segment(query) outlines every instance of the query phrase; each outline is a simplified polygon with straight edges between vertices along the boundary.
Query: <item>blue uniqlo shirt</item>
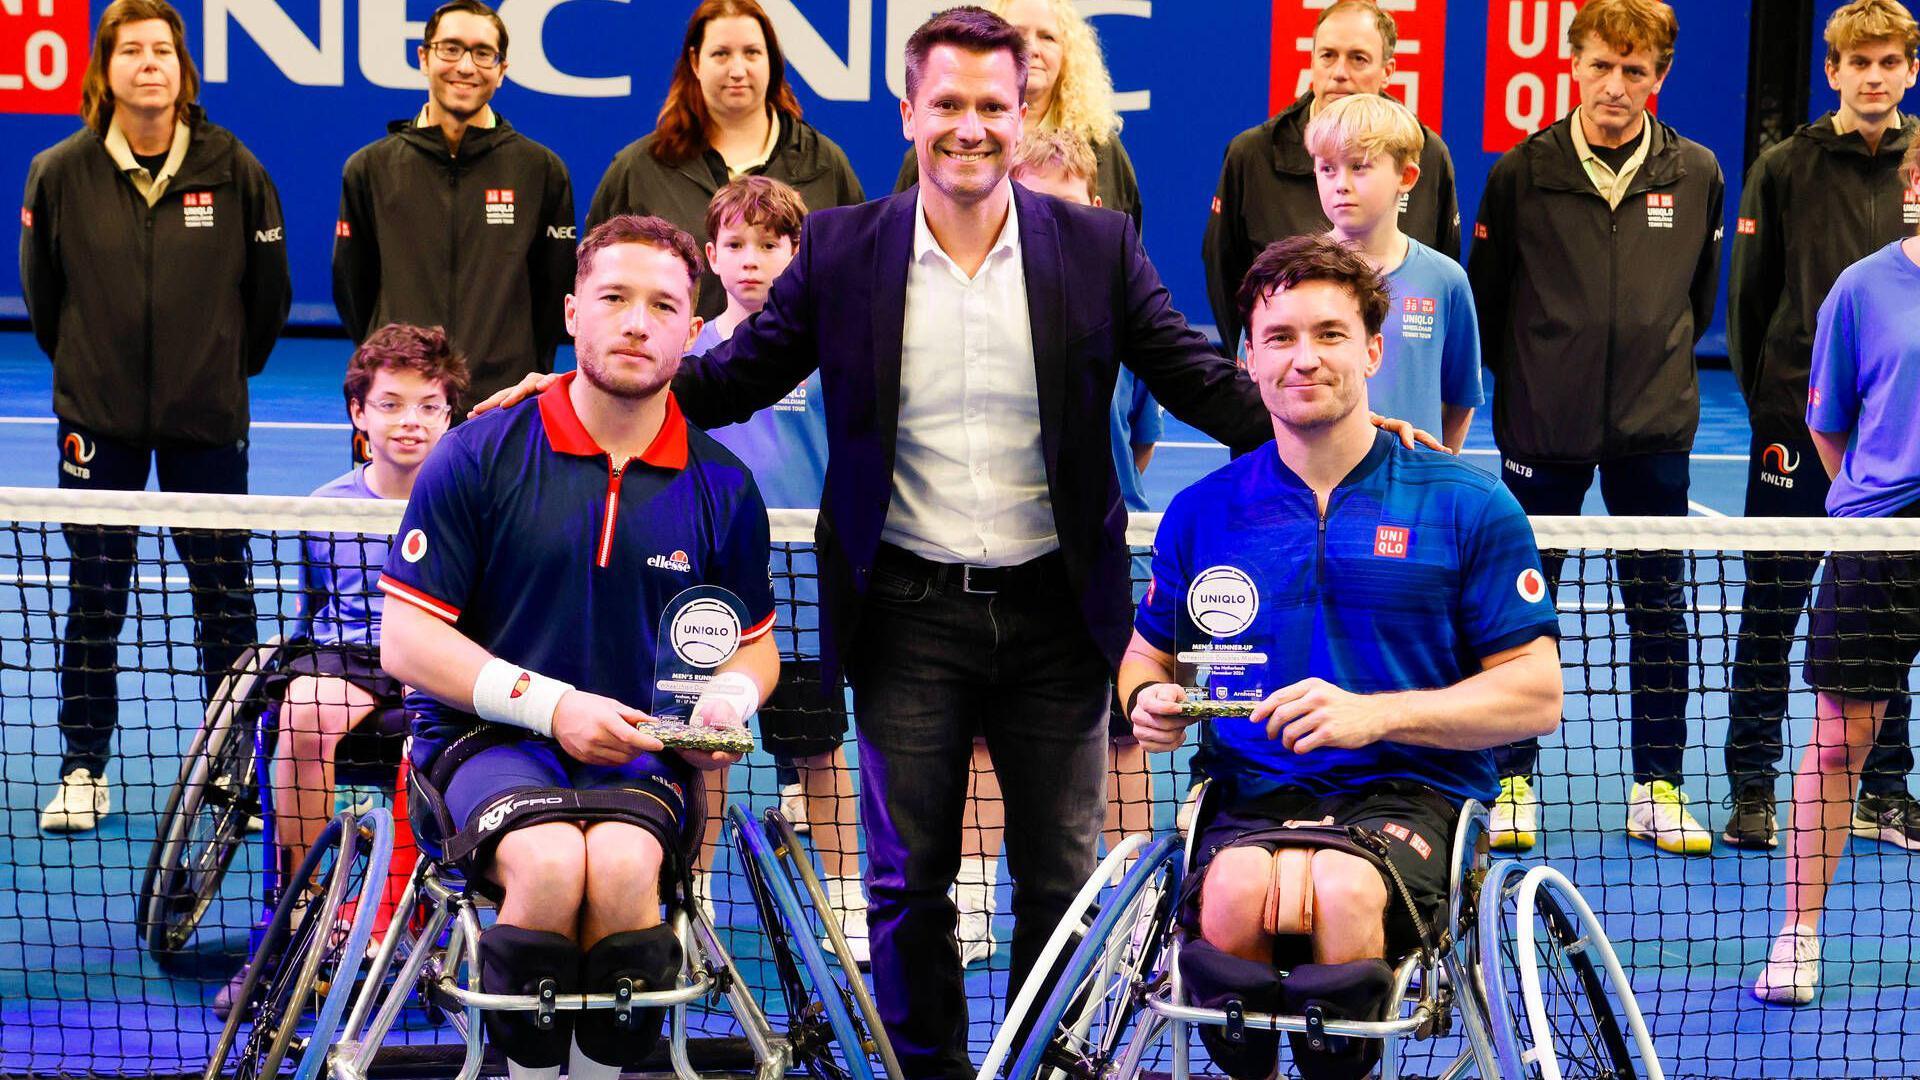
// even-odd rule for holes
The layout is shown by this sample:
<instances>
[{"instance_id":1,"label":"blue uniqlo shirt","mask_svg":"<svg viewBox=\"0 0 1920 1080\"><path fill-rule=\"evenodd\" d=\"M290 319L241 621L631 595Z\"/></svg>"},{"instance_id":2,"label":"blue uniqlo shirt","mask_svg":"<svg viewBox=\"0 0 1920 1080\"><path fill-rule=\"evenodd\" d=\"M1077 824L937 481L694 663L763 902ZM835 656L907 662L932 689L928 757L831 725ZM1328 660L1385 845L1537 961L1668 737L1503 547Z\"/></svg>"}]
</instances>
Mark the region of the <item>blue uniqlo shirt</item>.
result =
<instances>
[{"instance_id":1,"label":"blue uniqlo shirt","mask_svg":"<svg viewBox=\"0 0 1920 1080\"><path fill-rule=\"evenodd\" d=\"M685 589L706 583L738 595L748 615L739 640L752 641L772 629L773 606L768 577L768 521L753 479L730 452L686 423L670 395L661 432L642 456L618 464L586 433L568 398L571 373L532 402L477 418L449 432L422 468L379 585L386 595L444 619L495 656L644 710L653 709L656 636L667 604ZM413 766L426 770L448 743L481 721L415 692L407 699L414 716Z\"/></svg>"},{"instance_id":2,"label":"blue uniqlo shirt","mask_svg":"<svg viewBox=\"0 0 1920 1080\"><path fill-rule=\"evenodd\" d=\"M744 422L714 429L709 434L739 457L751 472L769 508L813 510L819 508L828 458L825 414L820 375L817 370L774 405L755 414ZM809 543L788 546L773 558L774 584L780 613L777 634L784 659L816 659L820 656L818 576L814 546ZM688 355L701 355L722 342L716 323L709 321L697 337Z\"/></svg>"},{"instance_id":3,"label":"blue uniqlo shirt","mask_svg":"<svg viewBox=\"0 0 1920 1080\"><path fill-rule=\"evenodd\" d=\"M1467 274L1457 262L1410 238L1406 259L1386 278L1391 299L1387 318L1382 326L1383 356L1381 368L1368 382L1369 406L1373 412L1405 420L1428 432L1442 432L1442 404L1473 408L1482 404L1481 352L1475 307Z\"/></svg>"},{"instance_id":4,"label":"blue uniqlo shirt","mask_svg":"<svg viewBox=\"0 0 1920 1080\"><path fill-rule=\"evenodd\" d=\"M390 539L384 536L354 533L317 533L302 535L302 600L310 604L308 638L319 645L349 645L378 649L382 597L377 588L381 568L389 557ZM380 498L367 484L364 463L312 492L317 497L371 499Z\"/></svg>"},{"instance_id":5,"label":"blue uniqlo shirt","mask_svg":"<svg viewBox=\"0 0 1920 1080\"><path fill-rule=\"evenodd\" d=\"M1920 413L1920 268L1906 255L1901 242L1894 242L1845 269L1821 306L1812 356L1807 421L1813 431L1853 434L1826 501L1832 517L1887 517L1920 499L1920 438L1915 438L1915 419Z\"/></svg>"},{"instance_id":6,"label":"blue uniqlo shirt","mask_svg":"<svg viewBox=\"0 0 1920 1080\"><path fill-rule=\"evenodd\" d=\"M1174 497L1157 535L1152 586L1135 623L1145 641L1166 652L1239 649L1256 658L1240 675L1215 676L1210 686L1230 697L1257 697L1313 676L1359 694L1448 687L1480 671L1480 658L1559 631L1529 524L1517 503L1494 476L1446 455L1405 449L1390 435L1377 432L1372 450L1331 494L1323 527L1313 492L1268 445L1217 470ZM1321 748L1299 756L1244 718L1205 721L1201 742L1203 769L1224 784L1229 801L1255 798L1287 785L1329 794L1388 779L1420 782L1455 800L1492 800L1499 792L1491 752L1445 750L1385 742L1354 750Z\"/></svg>"}]
</instances>

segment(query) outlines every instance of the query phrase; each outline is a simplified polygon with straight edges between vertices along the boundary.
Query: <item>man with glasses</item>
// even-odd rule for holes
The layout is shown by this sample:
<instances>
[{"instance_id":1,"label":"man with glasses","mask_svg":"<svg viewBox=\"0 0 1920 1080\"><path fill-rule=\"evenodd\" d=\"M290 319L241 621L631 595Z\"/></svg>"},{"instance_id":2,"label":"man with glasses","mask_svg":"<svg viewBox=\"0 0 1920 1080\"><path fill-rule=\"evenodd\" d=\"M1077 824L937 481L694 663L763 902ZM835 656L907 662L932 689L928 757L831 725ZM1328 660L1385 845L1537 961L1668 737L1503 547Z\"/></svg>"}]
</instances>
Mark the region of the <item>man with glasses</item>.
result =
<instances>
[{"instance_id":1,"label":"man with glasses","mask_svg":"<svg viewBox=\"0 0 1920 1080\"><path fill-rule=\"evenodd\" d=\"M387 136L357 151L346 163L333 258L334 299L344 327L357 344L375 328L391 322L445 327L452 346L469 361L473 392L481 398L533 371L550 371L555 348L566 338L561 314L573 274L576 225L569 173L558 155L516 132L489 104L507 70L508 32L498 15L481 0L449 0L429 17L418 56L430 97L416 117L390 122ZM356 433L355 461L366 461L366 446Z\"/></svg>"}]
</instances>

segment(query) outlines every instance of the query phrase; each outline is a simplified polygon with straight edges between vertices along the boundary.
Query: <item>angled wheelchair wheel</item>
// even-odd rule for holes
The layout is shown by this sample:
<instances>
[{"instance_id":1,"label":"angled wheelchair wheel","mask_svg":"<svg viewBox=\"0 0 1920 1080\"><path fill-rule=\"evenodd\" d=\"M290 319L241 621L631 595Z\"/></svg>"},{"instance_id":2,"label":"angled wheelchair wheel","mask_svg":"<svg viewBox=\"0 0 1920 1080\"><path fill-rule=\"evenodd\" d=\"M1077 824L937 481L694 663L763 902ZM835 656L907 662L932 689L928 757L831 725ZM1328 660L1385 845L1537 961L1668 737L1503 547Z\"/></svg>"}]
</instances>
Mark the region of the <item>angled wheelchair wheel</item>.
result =
<instances>
[{"instance_id":1,"label":"angled wheelchair wheel","mask_svg":"<svg viewBox=\"0 0 1920 1080\"><path fill-rule=\"evenodd\" d=\"M1547 1080L1663 1080L1664 1074L1626 975L1599 921L1573 884L1551 866L1496 863L1482 888L1479 904L1482 969L1486 984L1489 1024L1503 1076Z\"/></svg>"},{"instance_id":2,"label":"angled wheelchair wheel","mask_svg":"<svg viewBox=\"0 0 1920 1080\"><path fill-rule=\"evenodd\" d=\"M247 834L249 820L260 812L256 741L263 708L257 691L279 647L271 643L248 650L224 681L182 762L181 772L162 813L137 900L138 938L151 954L163 958L184 950L219 891L227 869Z\"/></svg>"},{"instance_id":3,"label":"angled wheelchair wheel","mask_svg":"<svg viewBox=\"0 0 1920 1080\"><path fill-rule=\"evenodd\" d=\"M392 818L382 807L356 819L345 813L332 820L298 870L288 879L250 968L239 1001L254 1006L250 1027L244 1004L233 1009L204 1074L205 1080L274 1078L291 1063L296 1080L307 1080L319 1074L364 965L392 850Z\"/></svg>"},{"instance_id":4,"label":"angled wheelchair wheel","mask_svg":"<svg viewBox=\"0 0 1920 1080\"><path fill-rule=\"evenodd\" d=\"M1117 846L1072 904L1020 992L1021 999L1050 982L1051 990L1039 1011L1020 1015L1018 998L1005 1024L1016 1039L1024 1026L1024 1042L1006 1073L1009 1080L1104 1080L1114 1076L1158 965L1175 911L1181 878L1182 840L1170 835L1150 845L1116 886L1108 887L1131 853L1130 845ZM1063 945L1078 936L1070 951L1053 951L1056 942Z\"/></svg>"},{"instance_id":5,"label":"angled wheelchair wheel","mask_svg":"<svg viewBox=\"0 0 1920 1080\"><path fill-rule=\"evenodd\" d=\"M755 901L787 1008L787 1038L793 1061L819 1080L883 1080L900 1075L897 1064L857 967L845 962L838 975L821 948L815 927L794 887L788 866L804 862L804 851L794 843L790 825L774 811L769 814L783 827L760 828L738 804L727 807L727 822ZM816 898L815 914L828 926L838 952L846 947L828 907ZM809 896L824 899L815 880ZM837 960L851 961L851 953L841 953ZM851 985L861 983L857 993Z\"/></svg>"}]
</instances>

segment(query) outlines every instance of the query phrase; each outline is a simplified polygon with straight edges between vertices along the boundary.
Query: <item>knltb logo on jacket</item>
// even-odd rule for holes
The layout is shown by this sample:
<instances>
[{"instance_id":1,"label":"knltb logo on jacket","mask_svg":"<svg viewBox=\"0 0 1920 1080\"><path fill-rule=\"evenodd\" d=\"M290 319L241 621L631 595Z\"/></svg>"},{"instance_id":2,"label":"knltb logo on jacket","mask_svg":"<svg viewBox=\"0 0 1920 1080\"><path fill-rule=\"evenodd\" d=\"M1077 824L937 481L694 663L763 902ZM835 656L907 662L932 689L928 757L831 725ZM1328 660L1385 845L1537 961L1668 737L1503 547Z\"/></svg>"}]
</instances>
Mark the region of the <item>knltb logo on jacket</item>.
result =
<instances>
[{"instance_id":1,"label":"knltb logo on jacket","mask_svg":"<svg viewBox=\"0 0 1920 1080\"><path fill-rule=\"evenodd\" d=\"M513 189L487 189L485 193L485 222L490 225L513 225L515 221L515 193Z\"/></svg>"}]
</instances>

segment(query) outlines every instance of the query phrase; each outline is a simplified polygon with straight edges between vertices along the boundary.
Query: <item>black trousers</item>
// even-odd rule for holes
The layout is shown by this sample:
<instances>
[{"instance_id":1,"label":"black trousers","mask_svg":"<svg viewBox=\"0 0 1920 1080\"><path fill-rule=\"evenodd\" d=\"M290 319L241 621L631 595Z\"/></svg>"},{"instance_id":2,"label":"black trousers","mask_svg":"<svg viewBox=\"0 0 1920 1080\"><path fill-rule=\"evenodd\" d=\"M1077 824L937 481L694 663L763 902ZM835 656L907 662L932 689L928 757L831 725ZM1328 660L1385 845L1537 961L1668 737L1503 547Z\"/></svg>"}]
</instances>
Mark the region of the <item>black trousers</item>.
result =
<instances>
[{"instance_id":1,"label":"black trousers","mask_svg":"<svg viewBox=\"0 0 1920 1080\"><path fill-rule=\"evenodd\" d=\"M71 557L66 617L59 636L60 724L64 745L61 775L81 767L103 775L118 717L119 641L127 614L136 559L136 534L133 528L69 524L61 528ZM150 467L155 466L162 491L243 494L247 485L247 442L211 447L155 447L132 445L62 422L58 430L60 488L133 491L145 489ZM174 529L172 543L186 569L196 626L196 672L202 676L207 698L256 634L247 532Z\"/></svg>"},{"instance_id":2,"label":"black trousers","mask_svg":"<svg viewBox=\"0 0 1920 1080\"><path fill-rule=\"evenodd\" d=\"M1625 607L1629 638L1629 674L1631 689L1631 752L1636 783L1664 780L1679 784L1686 741L1685 715L1690 645L1685 619L1684 566L1678 554L1654 553L1618 557L1614 569ZM1617 516L1686 516L1689 475L1688 454L1676 452L1633 456L1600 462L1597 467L1607 511ZM1531 462L1509 458L1503 460L1502 479L1529 515L1578 515L1597 466ZM1535 772L1539 742L1529 739L1495 750L1500 776L1530 776ZM1558 553L1542 551L1542 564L1551 588L1557 588L1562 558Z\"/></svg>"}]
</instances>

